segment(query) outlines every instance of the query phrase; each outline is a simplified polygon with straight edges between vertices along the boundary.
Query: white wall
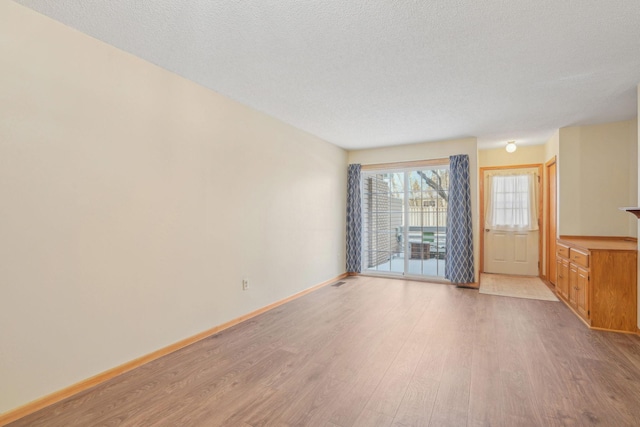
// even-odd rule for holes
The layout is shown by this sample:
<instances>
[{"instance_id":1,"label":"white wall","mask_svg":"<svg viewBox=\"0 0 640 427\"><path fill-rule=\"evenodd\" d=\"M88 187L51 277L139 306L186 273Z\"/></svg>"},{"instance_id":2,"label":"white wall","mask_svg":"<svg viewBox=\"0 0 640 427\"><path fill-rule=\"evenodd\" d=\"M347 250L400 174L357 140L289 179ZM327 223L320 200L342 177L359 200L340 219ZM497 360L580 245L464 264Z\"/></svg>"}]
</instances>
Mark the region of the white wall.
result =
<instances>
[{"instance_id":1,"label":"white wall","mask_svg":"<svg viewBox=\"0 0 640 427\"><path fill-rule=\"evenodd\" d=\"M559 234L567 235L637 236L637 225L634 218L618 208L624 206L635 206L637 202L638 180L637 143L638 137L637 120L632 120L598 125L566 127L559 130L559 197L560 201L559 224Z\"/></svg>"},{"instance_id":2,"label":"white wall","mask_svg":"<svg viewBox=\"0 0 640 427\"><path fill-rule=\"evenodd\" d=\"M478 213L478 154L476 137L463 139L431 142L365 150L355 150L348 153L348 163L359 163L364 165L384 163L447 158L452 155L465 154L469 155L470 168L472 209L473 215L474 253L474 261L476 282L478 280L479 246L478 224L479 220Z\"/></svg>"},{"instance_id":3,"label":"white wall","mask_svg":"<svg viewBox=\"0 0 640 427\"><path fill-rule=\"evenodd\" d=\"M0 2L0 279L0 413L232 319L343 273L347 152L66 27L12 2ZM250 278L250 291L241 291L241 278Z\"/></svg>"}]
</instances>

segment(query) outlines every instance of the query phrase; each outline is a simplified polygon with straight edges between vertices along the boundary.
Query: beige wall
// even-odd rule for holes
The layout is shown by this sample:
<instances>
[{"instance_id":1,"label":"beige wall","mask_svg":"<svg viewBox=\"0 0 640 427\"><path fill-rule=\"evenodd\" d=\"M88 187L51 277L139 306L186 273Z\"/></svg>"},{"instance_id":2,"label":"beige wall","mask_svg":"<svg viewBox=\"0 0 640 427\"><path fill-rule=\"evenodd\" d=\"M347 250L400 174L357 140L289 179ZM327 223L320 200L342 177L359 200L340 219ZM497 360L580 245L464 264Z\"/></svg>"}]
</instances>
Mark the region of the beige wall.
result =
<instances>
[{"instance_id":1,"label":"beige wall","mask_svg":"<svg viewBox=\"0 0 640 427\"><path fill-rule=\"evenodd\" d=\"M0 160L0 413L244 314L343 273L347 152L8 1L0 3ZM241 291L242 277L250 278L250 290Z\"/></svg>"},{"instance_id":2,"label":"beige wall","mask_svg":"<svg viewBox=\"0 0 640 427\"><path fill-rule=\"evenodd\" d=\"M559 130L559 197L560 201L559 224L559 235L569 235L636 236L638 230L633 218L618 207L636 205L638 188L637 167L637 120L632 120L598 125L567 127Z\"/></svg>"},{"instance_id":3,"label":"beige wall","mask_svg":"<svg viewBox=\"0 0 640 427\"><path fill-rule=\"evenodd\" d=\"M638 168L636 168L636 172L638 180L638 186L637 201L640 201L640 172L639 174L640 164L640 121L638 121L637 133L638 139L637 143L636 148L639 153L636 157L638 164ZM638 104L637 113L640 117L640 83L637 88L637 100ZM640 236L640 219L636 219L636 229L638 233L637 236ZM638 262L637 278L640 283L640 262ZM637 326L640 328L640 309L639 309L637 314L638 318ZM638 308L640 308L640 298L640 292L637 292L638 296ZM639 252L640 250L640 241L639 243ZM639 206L637 204L633 206Z\"/></svg>"},{"instance_id":4,"label":"beige wall","mask_svg":"<svg viewBox=\"0 0 640 427\"><path fill-rule=\"evenodd\" d=\"M545 145L534 145L532 146L518 146L517 150L513 153L508 153L504 147L495 149L479 150L478 153L478 159L479 167L486 167L507 166L529 164L541 164L545 162Z\"/></svg>"},{"instance_id":5,"label":"beige wall","mask_svg":"<svg viewBox=\"0 0 640 427\"><path fill-rule=\"evenodd\" d=\"M478 226L478 154L476 137L463 139L442 141L405 145L392 147L349 151L348 156L349 163L372 164L422 160L447 158L452 155L465 154L469 155L471 182L471 193L473 218L474 250L474 261L476 282L478 278L479 247Z\"/></svg>"}]
</instances>

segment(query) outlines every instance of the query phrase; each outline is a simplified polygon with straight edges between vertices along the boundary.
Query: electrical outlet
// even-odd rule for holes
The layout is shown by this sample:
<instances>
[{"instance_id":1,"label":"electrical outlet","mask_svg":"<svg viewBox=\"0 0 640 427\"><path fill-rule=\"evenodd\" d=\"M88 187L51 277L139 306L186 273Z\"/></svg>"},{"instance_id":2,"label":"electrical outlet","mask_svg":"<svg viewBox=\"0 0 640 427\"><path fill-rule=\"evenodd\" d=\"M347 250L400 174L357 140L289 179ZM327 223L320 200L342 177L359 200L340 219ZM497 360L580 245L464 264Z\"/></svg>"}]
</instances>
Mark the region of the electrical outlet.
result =
<instances>
[{"instance_id":1,"label":"electrical outlet","mask_svg":"<svg viewBox=\"0 0 640 427\"><path fill-rule=\"evenodd\" d=\"M242 289L244 290L248 290L249 286L249 282L248 279L243 279L242 282Z\"/></svg>"}]
</instances>

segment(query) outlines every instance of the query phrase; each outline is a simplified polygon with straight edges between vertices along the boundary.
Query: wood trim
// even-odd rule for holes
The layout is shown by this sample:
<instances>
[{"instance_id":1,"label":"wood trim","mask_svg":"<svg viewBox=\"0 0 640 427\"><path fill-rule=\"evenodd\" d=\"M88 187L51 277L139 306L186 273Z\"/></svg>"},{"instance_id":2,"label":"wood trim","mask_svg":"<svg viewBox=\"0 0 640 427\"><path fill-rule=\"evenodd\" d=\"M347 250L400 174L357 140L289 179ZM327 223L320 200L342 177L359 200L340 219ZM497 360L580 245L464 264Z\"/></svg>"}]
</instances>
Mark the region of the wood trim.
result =
<instances>
[{"instance_id":1,"label":"wood trim","mask_svg":"<svg viewBox=\"0 0 640 427\"><path fill-rule=\"evenodd\" d=\"M480 246L479 251L480 257L479 274L484 272L484 216L484 175L485 171L496 170L523 169L538 168L537 172L539 177L538 188L538 218L540 219L539 230L539 240L538 247L539 257L538 276L542 276L542 233L544 229L545 222L542 214L543 204L543 164L525 164L523 165L502 166L488 167L483 167L479 168L479 205L480 209L479 216L479 228L480 232L479 241Z\"/></svg>"},{"instance_id":2,"label":"wood trim","mask_svg":"<svg viewBox=\"0 0 640 427\"><path fill-rule=\"evenodd\" d=\"M348 276L348 272L299 292L295 294L207 330L150 353L103 372L65 388L52 393L9 411L0 415L0 427L8 424L42 409L100 384L152 361L181 349L238 324L314 291L322 287Z\"/></svg>"},{"instance_id":3,"label":"wood trim","mask_svg":"<svg viewBox=\"0 0 640 427\"><path fill-rule=\"evenodd\" d=\"M556 241L563 246L572 247L586 251L605 251L628 252L638 252L638 246L636 241L624 239L599 239L574 237L574 238L561 237Z\"/></svg>"},{"instance_id":4,"label":"wood trim","mask_svg":"<svg viewBox=\"0 0 640 427\"><path fill-rule=\"evenodd\" d=\"M481 167L480 169L486 171L494 170L515 169L536 168L541 169L543 164L539 163L535 163L537 164L525 164L519 165L499 166L495 166Z\"/></svg>"},{"instance_id":5,"label":"wood trim","mask_svg":"<svg viewBox=\"0 0 640 427\"><path fill-rule=\"evenodd\" d=\"M551 249L551 241L557 241L557 220L558 216L557 195L558 191L557 182L558 177L557 164L557 156L554 156L544 165L545 179L543 187L544 197L543 209L544 211L544 231L546 239L546 245L544 249L545 263L545 276L548 282L555 288L555 285L550 283L551 278L549 273L551 268L551 263L554 263L556 254ZM555 192L556 200L554 204L555 206L555 235L551 237L551 202L549 170L552 165L556 165L555 172L555 181L556 185Z\"/></svg>"},{"instance_id":6,"label":"wood trim","mask_svg":"<svg viewBox=\"0 0 640 427\"><path fill-rule=\"evenodd\" d=\"M594 236L582 235L578 236L570 235L562 235L557 238L561 240L565 239L586 240L586 239L590 240L613 241L622 241L637 242L637 238L633 237L623 236Z\"/></svg>"},{"instance_id":7,"label":"wood trim","mask_svg":"<svg viewBox=\"0 0 640 427\"><path fill-rule=\"evenodd\" d=\"M627 331L623 330L611 329L597 327L589 326L590 329L593 330L610 332L628 334L638 334L634 331Z\"/></svg>"},{"instance_id":8,"label":"wood trim","mask_svg":"<svg viewBox=\"0 0 640 427\"><path fill-rule=\"evenodd\" d=\"M545 285L549 288L549 290L555 294L556 293L555 286L555 285L550 282L547 277L541 277L541 279Z\"/></svg>"},{"instance_id":9,"label":"wood trim","mask_svg":"<svg viewBox=\"0 0 640 427\"><path fill-rule=\"evenodd\" d=\"M564 299L557 291L556 293L556 297L570 310L571 310L574 315L586 326L590 329L600 329L598 328L592 327L590 323L579 314L571 305L568 300ZM611 331L613 330L601 329L604 330ZM623 332L621 331L612 331L615 332Z\"/></svg>"},{"instance_id":10,"label":"wood trim","mask_svg":"<svg viewBox=\"0 0 640 427\"><path fill-rule=\"evenodd\" d=\"M479 282L475 282L462 284L455 284L450 281L446 279L427 278L416 276L394 276L382 274L368 273L349 273L349 275L355 275L365 277L381 278L395 280L400 280L404 281L409 280L417 282L421 282L434 284L451 285L461 288L475 289L478 290L480 286Z\"/></svg>"},{"instance_id":11,"label":"wood trim","mask_svg":"<svg viewBox=\"0 0 640 427\"><path fill-rule=\"evenodd\" d=\"M457 284L456 283L456 287L462 289L478 290L480 289L480 285L479 281L477 282Z\"/></svg>"},{"instance_id":12,"label":"wood trim","mask_svg":"<svg viewBox=\"0 0 640 427\"><path fill-rule=\"evenodd\" d=\"M438 159L433 159L416 161L396 162L389 163L371 164L361 166L361 170L375 170L394 169L411 168L415 167L436 166L448 165L450 163L449 158L442 158Z\"/></svg>"},{"instance_id":13,"label":"wood trim","mask_svg":"<svg viewBox=\"0 0 640 427\"><path fill-rule=\"evenodd\" d=\"M446 279L440 279L432 277L426 278L427 277L413 276L387 275L383 273L377 274L374 272L368 272L366 273L357 273L358 276L380 278L396 280L401 280L406 281L406 280L436 284L453 285L453 283Z\"/></svg>"},{"instance_id":14,"label":"wood trim","mask_svg":"<svg viewBox=\"0 0 640 427\"><path fill-rule=\"evenodd\" d=\"M485 224L484 216L485 218L484 210L485 212L484 204L485 206L484 199L485 188L484 181L484 168L480 166L478 173L479 198L478 202L479 210L479 228L478 226L479 234L479 256L478 277L480 281L480 276L484 271L484 242Z\"/></svg>"},{"instance_id":15,"label":"wood trim","mask_svg":"<svg viewBox=\"0 0 640 427\"><path fill-rule=\"evenodd\" d=\"M638 218L639 220L640 218L640 207L620 207L619 209L623 211L625 211L632 214Z\"/></svg>"}]
</instances>

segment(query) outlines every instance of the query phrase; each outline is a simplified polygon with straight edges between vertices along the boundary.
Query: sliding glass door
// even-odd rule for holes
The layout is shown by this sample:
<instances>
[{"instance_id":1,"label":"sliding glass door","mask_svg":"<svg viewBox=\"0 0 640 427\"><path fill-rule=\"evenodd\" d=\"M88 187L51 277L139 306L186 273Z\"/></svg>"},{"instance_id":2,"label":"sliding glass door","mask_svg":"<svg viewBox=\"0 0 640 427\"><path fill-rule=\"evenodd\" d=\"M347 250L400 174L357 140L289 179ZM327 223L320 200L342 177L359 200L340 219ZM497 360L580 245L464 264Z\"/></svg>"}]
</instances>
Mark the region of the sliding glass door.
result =
<instances>
[{"instance_id":1,"label":"sliding glass door","mask_svg":"<svg viewBox=\"0 0 640 427\"><path fill-rule=\"evenodd\" d=\"M446 223L449 181L449 169L447 164L416 168L367 171L362 171L362 209L363 213L362 272L366 274L377 274L403 276L443 278L446 249Z\"/></svg>"}]
</instances>

